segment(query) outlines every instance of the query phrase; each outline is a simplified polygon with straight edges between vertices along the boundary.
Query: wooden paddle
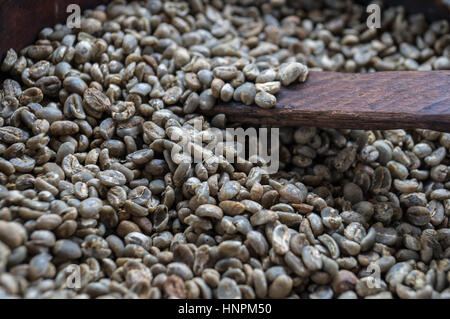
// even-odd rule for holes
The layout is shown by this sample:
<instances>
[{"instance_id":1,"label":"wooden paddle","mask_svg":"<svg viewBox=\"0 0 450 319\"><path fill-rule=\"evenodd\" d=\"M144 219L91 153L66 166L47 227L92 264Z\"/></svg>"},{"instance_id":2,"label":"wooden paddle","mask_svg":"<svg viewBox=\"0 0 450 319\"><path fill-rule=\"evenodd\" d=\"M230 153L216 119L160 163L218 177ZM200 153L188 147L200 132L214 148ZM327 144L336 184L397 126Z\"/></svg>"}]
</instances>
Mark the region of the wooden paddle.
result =
<instances>
[{"instance_id":1,"label":"wooden paddle","mask_svg":"<svg viewBox=\"0 0 450 319\"><path fill-rule=\"evenodd\" d=\"M277 105L271 109L263 109L255 105L247 106L241 103L232 102L228 103L221 103L204 114L211 115L223 113L227 116L227 121L251 124L266 124L282 126L298 126L302 125L335 128L373 129L424 128L442 131L450 131L450 71L397 71L362 74L326 72L311 72L306 83L297 83L281 89L277 96Z\"/></svg>"}]
</instances>

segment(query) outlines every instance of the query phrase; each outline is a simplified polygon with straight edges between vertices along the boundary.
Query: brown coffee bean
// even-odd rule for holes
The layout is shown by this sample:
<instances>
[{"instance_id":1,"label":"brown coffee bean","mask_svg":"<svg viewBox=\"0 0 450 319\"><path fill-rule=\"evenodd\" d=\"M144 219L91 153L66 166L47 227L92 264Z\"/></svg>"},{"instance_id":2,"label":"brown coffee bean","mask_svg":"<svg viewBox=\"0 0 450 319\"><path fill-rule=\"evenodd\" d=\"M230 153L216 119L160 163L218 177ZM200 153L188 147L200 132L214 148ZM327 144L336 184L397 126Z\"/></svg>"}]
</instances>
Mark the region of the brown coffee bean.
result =
<instances>
[{"instance_id":1,"label":"brown coffee bean","mask_svg":"<svg viewBox=\"0 0 450 319\"><path fill-rule=\"evenodd\" d=\"M78 125L76 123L69 121L54 121L50 126L50 133L53 135L61 136L62 135L72 135L78 133L79 129Z\"/></svg>"}]
</instances>

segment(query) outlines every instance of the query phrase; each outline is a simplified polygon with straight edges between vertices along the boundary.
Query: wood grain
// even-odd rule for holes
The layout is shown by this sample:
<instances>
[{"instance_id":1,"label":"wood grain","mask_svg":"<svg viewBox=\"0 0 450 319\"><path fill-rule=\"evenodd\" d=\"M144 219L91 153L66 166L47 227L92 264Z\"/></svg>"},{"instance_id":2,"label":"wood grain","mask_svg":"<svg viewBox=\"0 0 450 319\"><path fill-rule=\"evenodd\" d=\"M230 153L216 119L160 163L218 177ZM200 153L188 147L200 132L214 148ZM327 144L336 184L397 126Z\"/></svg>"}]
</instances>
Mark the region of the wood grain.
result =
<instances>
[{"instance_id":1,"label":"wood grain","mask_svg":"<svg viewBox=\"0 0 450 319\"><path fill-rule=\"evenodd\" d=\"M277 104L275 108L269 109L263 109L254 105L248 106L234 102L216 105L211 111L205 112L205 115L226 114L228 121L251 124L264 124L290 126L304 125L334 128L379 129L412 128L425 128L443 131L450 131L450 71L433 71L429 72L411 71L405 72L398 71L363 74L324 72L311 72L308 80L304 83L298 83L281 89L277 96Z\"/></svg>"}]
</instances>

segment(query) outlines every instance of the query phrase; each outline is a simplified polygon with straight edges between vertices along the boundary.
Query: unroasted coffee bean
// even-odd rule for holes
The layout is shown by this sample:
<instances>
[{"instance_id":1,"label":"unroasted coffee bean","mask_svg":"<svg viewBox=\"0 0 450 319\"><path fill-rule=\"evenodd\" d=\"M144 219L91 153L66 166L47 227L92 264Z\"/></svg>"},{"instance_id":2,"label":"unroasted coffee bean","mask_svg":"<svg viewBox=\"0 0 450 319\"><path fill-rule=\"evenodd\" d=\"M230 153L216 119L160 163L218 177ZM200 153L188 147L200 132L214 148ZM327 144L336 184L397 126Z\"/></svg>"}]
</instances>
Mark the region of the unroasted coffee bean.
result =
<instances>
[{"instance_id":1,"label":"unroasted coffee bean","mask_svg":"<svg viewBox=\"0 0 450 319\"><path fill-rule=\"evenodd\" d=\"M45 76L36 81L36 86L40 88L43 94L50 96L57 96L60 88L61 86L61 82L58 77L54 76Z\"/></svg>"},{"instance_id":2,"label":"unroasted coffee bean","mask_svg":"<svg viewBox=\"0 0 450 319\"><path fill-rule=\"evenodd\" d=\"M321 258L320 253L315 247L311 246L308 245L303 248L302 253L302 259L306 267L311 270L320 270L322 267L323 263Z\"/></svg>"},{"instance_id":3,"label":"unroasted coffee bean","mask_svg":"<svg viewBox=\"0 0 450 319\"><path fill-rule=\"evenodd\" d=\"M417 206L412 206L414 207L409 207L406 213L408 220L414 225L419 226L423 226L430 222L431 218L431 215L429 210L425 207Z\"/></svg>"},{"instance_id":4,"label":"unroasted coffee bean","mask_svg":"<svg viewBox=\"0 0 450 319\"><path fill-rule=\"evenodd\" d=\"M227 81L231 80L237 76L237 71L236 67L232 66L219 66L221 67L217 67L213 70L214 76L225 81Z\"/></svg>"},{"instance_id":5,"label":"unroasted coffee bean","mask_svg":"<svg viewBox=\"0 0 450 319\"><path fill-rule=\"evenodd\" d=\"M292 203L302 203L305 199L305 194L297 187L291 184L289 184L280 188L279 193L282 199Z\"/></svg>"},{"instance_id":6,"label":"unroasted coffee bean","mask_svg":"<svg viewBox=\"0 0 450 319\"><path fill-rule=\"evenodd\" d=\"M120 186L125 184L126 182L126 177L120 172L116 170L104 170L106 171L99 172L98 175L100 182L106 186L111 186L109 187L116 186Z\"/></svg>"},{"instance_id":7,"label":"unroasted coffee bean","mask_svg":"<svg viewBox=\"0 0 450 319\"><path fill-rule=\"evenodd\" d=\"M0 128L0 140L5 143L11 144L21 142L25 142L29 139L29 134L21 129L20 128L12 127L5 126Z\"/></svg>"},{"instance_id":8,"label":"unroasted coffee bean","mask_svg":"<svg viewBox=\"0 0 450 319\"><path fill-rule=\"evenodd\" d=\"M55 244L55 236L52 232L45 230L36 230L31 234L30 239L33 243L35 245L40 246L53 247Z\"/></svg>"},{"instance_id":9,"label":"unroasted coffee bean","mask_svg":"<svg viewBox=\"0 0 450 319\"><path fill-rule=\"evenodd\" d=\"M87 84L80 78L72 76L69 76L64 79L63 84L64 88L69 92L72 93L76 93L81 95L85 94L84 93L88 88Z\"/></svg>"},{"instance_id":10,"label":"unroasted coffee bean","mask_svg":"<svg viewBox=\"0 0 450 319\"><path fill-rule=\"evenodd\" d=\"M293 283L292 279L288 276L284 275L281 275L276 278L272 283L269 288L268 293L269 297L272 298L278 299L287 297L290 293L292 288Z\"/></svg>"},{"instance_id":11,"label":"unroasted coffee bean","mask_svg":"<svg viewBox=\"0 0 450 319\"><path fill-rule=\"evenodd\" d=\"M193 278L193 276L192 272L186 264L182 263L174 262L175 263L170 263L167 267L167 273L170 275L174 274L180 277L185 280L188 280Z\"/></svg>"},{"instance_id":12,"label":"unroasted coffee bean","mask_svg":"<svg viewBox=\"0 0 450 319\"><path fill-rule=\"evenodd\" d=\"M385 193L390 189L392 181L391 175L388 169L384 167L377 167L379 168L375 169L374 176L371 189L376 194Z\"/></svg>"},{"instance_id":13,"label":"unroasted coffee bean","mask_svg":"<svg viewBox=\"0 0 450 319\"><path fill-rule=\"evenodd\" d=\"M255 289L255 293L258 298L262 298L266 297L267 293L267 283L264 272L260 269L254 269L252 274L252 278L254 285Z\"/></svg>"},{"instance_id":14,"label":"unroasted coffee bean","mask_svg":"<svg viewBox=\"0 0 450 319\"><path fill-rule=\"evenodd\" d=\"M226 83L222 88L220 94L220 99L225 102L230 102L233 97L234 93L234 89L232 85L228 83Z\"/></svg>"},{"instance_id":15,"label":"unroasted coffee bean","mask_svg":"<svg viewBox=\"0 0 450 319\"><path fill-rule=\"evenodd\" d=\"M181 88L177 86L175 86L166 91L164 98L163 96L163 101L167 104L169 105L176 104L180 98L183 92Z\"/></svg>"},{"instance_id":16,"label":"unroasted coffee bean","mask_svg":"<svg viewBox=\"0 0 450 319\"><path fill-rule=\"evenodd\" d=\"M201 110L206 111L210 110L214 105L215 103L215 97L214 97L212 92L211 89L209 89L202 92L199 97L199 106Z\"/></svg>"},{"instance_id":17,"label":"unroasted coffee bean","mask_svg":"<svg viewBox=\"0 0 450 319\"><path fill-rule=\"evenodd\" d=\"M18 51L8 50L0 68L16 79L5 79L0 88L0 297L13 298L309 298L314 299L449 298L448 267L450 236L448 217L450 208L449 171L450 134L426 129L360 130L280 126L267 130L280 136L267 140L262 130L255 141L255 128L228 122L225 114L204 115L214 111L215 104L234 102L266 108L275 107L281 87L306 81L309 71L360 72L448 69L448 21L427 21L423 14L409 15L403 7L383 6L383 32L366 28L360 5L349 1L300 4L285 0L235 1L150 1L139 3L117 1L84 12L79 30L61 26L43 28L36 42ZM74 266L81 272L80 288L71 289L67 280Z\"/></svg>"},{"instance_id":18,"label":"unroasted coffee bean","mask_svg":"<svg viewBox=\"0 0 450 319\"><path fill-rule=\"evenodd\" d=\"M186 298L186 292L185 285L183 279L178 276L174 275L169 275L164 282L163 287L164 292L166 293L169 298L173 298L184 299Z\"/></svg>"},{"instance_id":19,"label":"unroasted coffee bean","mask_svg":"<svg viewBox=\"0 0 450 319\"><path fill-rule=\"evenodd\" d=\"M27 233L24 227L18 223L12 222L0 221L0 240L11 248L15 248L21 245L27 238Z\"/></svg>"},{"instance_id":20,"label":"unroasted coffee bean","mask_svg":"<svg viewBox=\"0 0 450 319\"><path fill-rule=\"evenodd\" d=\"M285 253L284 260L289 267L295 274L299 276L304 277L308 276L309 272L307 268L304 265L300 258L296 256L291 252Z\"/></svg>"},{"instance_id":21,"label":"unroasted coffee bean","mask_svg":"<svg viewBox=\"0 0 450 319\"><path fill-rule=\"evenodd\" d=\"M108 97L102 92L94 88L88 88L90 89L86 89L83 93L83 99L87 106L96 112L101 112L105 111L109 109L111 105L111 103Z\"/></svg>"},{"instance_id":22,"label":"unroasted coffee bean","mask_svg":"<svg viewBox=\"0 0 450 319\"><path fill-rule=\"evenodd\" d=\"M265 238L260 232L254 231L250 231L247 235L246 245L259 256L264 256L266 255L269 248L268 244Z\"/></svg>"},{"instance_id":23,"label":"unroasted coffee bean","mask_svg":"<svg viewBox=\"0 0 450 319\"><path fill-rule=\"evenodd\" d=\"M338 272L333 281L333 289L337 294L341 294L349 290L353 290L358 281L358 278L351 272L347 270L342 270Z\"/></svg>"},{"instance_id":24,"label":"unroasted coffee bean","mask_svg":"<svg viewBox=\"0 0 450 319\"><path fill-rule=\"evenodd\" d=\"M270 94L274 94L278 93L281 87L281 83L277 81L274 81L272 82L261 83L257 83L256 82L255 87L258 92L266 92Z\"/></svg>"},{"instance_id":25,"label":"unroasted coffee bean","mask_svg":"<svg viewBox=\"0 0 450 319\"><path fill-rule=\"evenodd\" d=\"M200 217L207 217L216 219L220 220L223 216L223 212L221 208L217 206L209 204L204 204L202 205L201 205L196 209L195 214Z\"/></svg>"},{"instance_id":26,"label":"unroasted coffee bean","mask_svg":"<svg viewBox=\"0 0 450 319\"><path fill-rule=\"evenodd\" d=\"M40 103L43 99L43 93L41 89L36 87L32 87L23 91L18 98L21 104L26 105L32 103Z\"/></svg>"},{"instance_id":27,"label":"unroasted coffee bean","mask_svg":"<svg viewBox=\"0 0 450 319\"><path fill-rule=\"evenodd\" d=\"M88 198L81 202L78 208L78 210L80 214L83 218L94 218L97 216L101 209L103 204L101 200L97 198Z\"/></svg>"},{"instance_id":28,"label":"unroasted coffee bean","mask_svg":"<svg viewBox=\"0 0 450 319\"><path fill-rule=\"evenodd\" d=\"M15 170L15 168L13 164L9 161L6 160L2 158L0 160L0 171L7 175L11 175L14 174Z\"/></svg>"},{"instance_id":29,"label":"unroasted coffee bean","mask_svg":"<svg viewBox=\"0 0 450 319\"><path fill-rule=\"evenodd\" d=\"M219 283L218 287L217 288L217 298L220 299L237 299L241 298L241 292L238 286L234 280L229 278L223 278Z\"/></svg>"},{"instance_id":30,"label":"unroasted coffee bean","mask_svg":"<svg viewBox=\"0 0 450 319\"><path fill-rule=\"evenodd\" d=\"M50 126L50 133L57 136L62 135L72 135L78 132L79 128L77 124L73 122L69 121L54 121Z\"/></svg>"},{"instance_id":31,"label":"unroasted coffee bean","mask_svg":"<svg viewBox=\"0 0 450 319\"><path fill-rule=\"evenodd\" d=\"M52 230L59 226L62 222L62 218L59 215L55 214L48 214L40 217L36 220L36 227L37 229L41 229Z\"/></svg>"},{"instance_id":32,"label":"unroasted coffee bean","mask_svg":"<svg viewBox=\"0 0 450 319\"><path fill-rule=\"evenodd\" d=\"M71 260L81 258L82 254L80 247L74 242L70 240L58 240L55 244L53 248L53 251L55 255L63 260Z\"/></svg>"},{"instance_id":33,"label":"unroasted coffee bean","mask_svg":"<svg viewBox=\"0 0 450 319\"><path fill-rule=\"evenodd\" d=\"M226 215L230 215L233 216L242 214L245 210L245 205L239 202L227 200L220 202L219 206L221 207Z\"/></svg>"},{"instance_id":34,"label":"unroasted coffee bean","mask_svg":"<svg viewBox=\"0 0 450 319\"><path fill-rule=\"evenodd\" d=\"M240 187L240 185L239 183L234 181L230 181L230 182L225 183L221 188L218 195L220 201L231 199L237 195L239 191Z\"/></svg>"},{"instance_id":35,"label":"unroasted coffee bean","mask_svg":"<svg viewBox=\"0 0 450 319\"><path fill-rule=\"evenodd\" d=\"M26 173L31 172L34 168L36 163L34 159L25 155L21 156L23 157L18 157L10 159L10 163L14 166L14 168L17 172Z\"/></svg>"},{"instance_id":36,"label":"unroasted coffee bean","mask_svg":"<svg viewBox=\"0 0 450 319\"><path fill-rule=\"evenodd\" d=\"M328 234L324 234L320 236L319 235L318 240L328 249L328 253L329 251L331 257L334 259L338 258L340 254L340 250L338 245L334 239L329 235Z\"/></svg>"},{"instance_id":37,"label":"unroasted coffee bean","mask_svg":"<svg viewBox=\"0 0 450 319\"><path fill-rule=\"evenodd\" d=\"M395 229L391 228L377 228L376 231L376 242L391 246L395 245L398 240L398 235Z\"/></svg>"},{"instance_id":38,"label":"unroasted coffee bean","mask_svg":"<svg viewBox=\"0 0 450 319\"><path fill-rule=\"evenodd\" d=\"M265 109L272 108L276 103L276 97L271 94L264 91L262 91L255 94L255 103L262 108L267 108Z\"/></svg>"},{"instance_id":39,"label":"unroasted coffee bean","mask_svg":"<svg viewBox=\"0 0 450 319\"><path fill-rule=\"evenodd\" d=\"M13 49L9 49L6 53L6 56L1 66L1 70L4 72L8 72L14 65L17 60L17 54Z\"/></svg>"},{"instance_id":40,"label":"unroasted coffee bean","mask_svg":"<svg viewBox=\"0 0 450 319\"><path fill-rule=\"evenodd\" d=\"M349 183L345 185L343 190L344 194L344 198L355 204L362 201L363 199L363 193L360 187L357 185L353 183Z\"/></svg>"},{"instance_id":41,"label":"unroasted coffee bean","mask_svg":"<svg viewBox=\"0 0 450 319\"><path fill-rule=\"evenodd\" d=\"M135 113L135 106L133 102L118 102L120 103L114 104L109 108L111 112L112 119L116 121L126 121L130 119Z\"/></svg>"},{"instance_id":42,"label":"unroasted coffee bean","mask_svg":"<svg viewBox=\"0 0 450 319\"><path fill-rule=\"evenodd\" d=\"M273 231L272 244L275 251L277 253L281 255L285 254L289 251L290 235L289 228L284 225L278 225Z\"/></svg>"},{"instance_id":43,"label":"unroasted coffee bean","mask_svg":"<svg viewBox=\"0 0 450 319\"><path fill-rule=\"evenodd\" d=\"M308 70L306 66L300 63L295 62L292 62L281 65L278 75L282 84L282 85L287 86L289 85L298 79L299 81L304 82L306 79L308 75Z\"/></svg>"}]
</instances>

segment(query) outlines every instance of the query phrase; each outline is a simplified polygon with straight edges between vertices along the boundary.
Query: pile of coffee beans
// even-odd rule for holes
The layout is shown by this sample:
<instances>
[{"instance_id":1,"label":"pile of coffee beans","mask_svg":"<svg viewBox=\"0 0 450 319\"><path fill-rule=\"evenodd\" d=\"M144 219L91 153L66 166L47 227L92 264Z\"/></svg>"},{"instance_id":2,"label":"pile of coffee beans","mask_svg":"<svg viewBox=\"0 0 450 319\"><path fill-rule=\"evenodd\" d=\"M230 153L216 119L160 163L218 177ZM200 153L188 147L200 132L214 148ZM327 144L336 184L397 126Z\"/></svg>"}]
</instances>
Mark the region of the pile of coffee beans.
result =
<instances>
[{"instance_id":1,"label":"pile of coffee beans","mask_svg":"<svg viewBox=\"0 0 450 319\"><path fill-rule=\"evenodd\" d=\"M382 7L382 28L368 29L365 7L347 0L247 0L131 1L116 0L83 13L79 30L60 25L40 31L38 41L18 52L9 50L0 70L10 74L0 89L0 298L436 298L450 298L450 134L426 130L403 130L373 131L280 126L279 133L279 172L268 175L264 158L240 159L237 142L217 144L215 149L207 148L216 131L240 125L227 123L223 113L212 118L201 115L220 101L236 101L262 108L274 107L279 87L307 80L309 70L349 72L450 69L450 30L449 21L428 22L422 14L406 15L404 7ZM175 152L181 139L205 158L197 164L189 154ZM201 136L201 143L194 143L192 136Z\"/></svg>"}]
</instances>

